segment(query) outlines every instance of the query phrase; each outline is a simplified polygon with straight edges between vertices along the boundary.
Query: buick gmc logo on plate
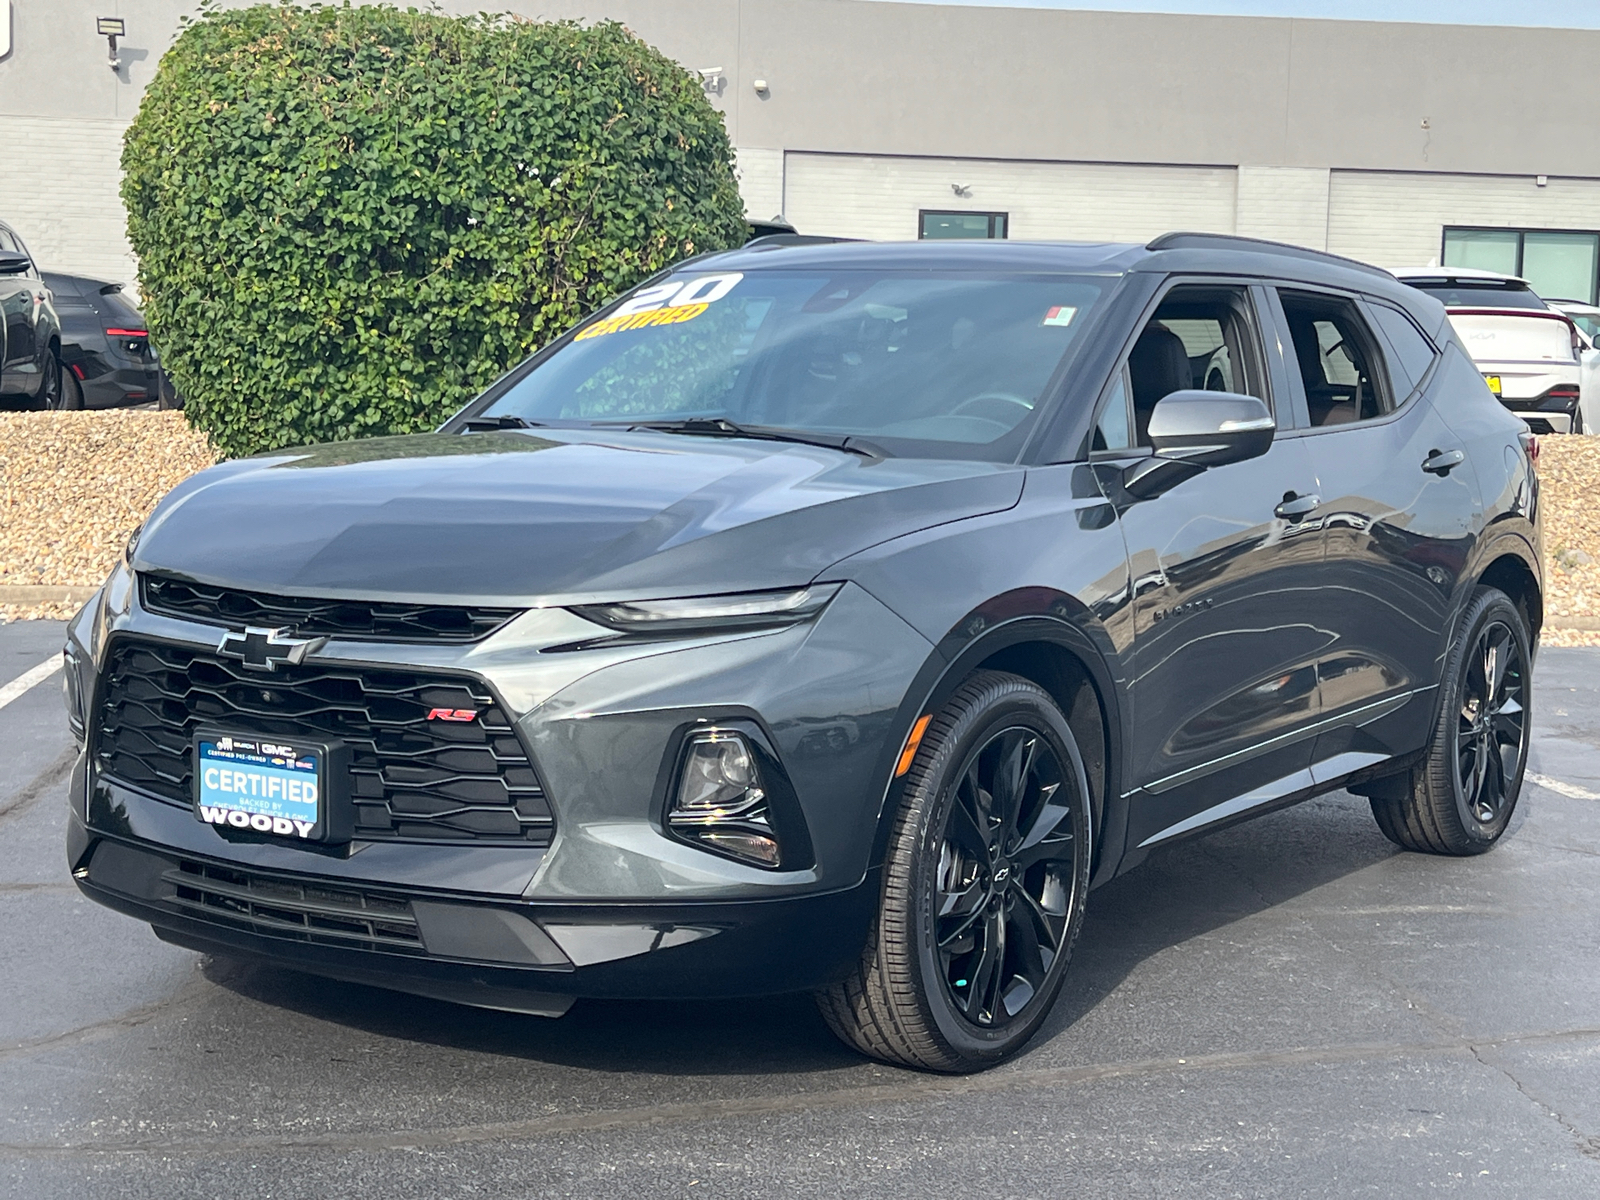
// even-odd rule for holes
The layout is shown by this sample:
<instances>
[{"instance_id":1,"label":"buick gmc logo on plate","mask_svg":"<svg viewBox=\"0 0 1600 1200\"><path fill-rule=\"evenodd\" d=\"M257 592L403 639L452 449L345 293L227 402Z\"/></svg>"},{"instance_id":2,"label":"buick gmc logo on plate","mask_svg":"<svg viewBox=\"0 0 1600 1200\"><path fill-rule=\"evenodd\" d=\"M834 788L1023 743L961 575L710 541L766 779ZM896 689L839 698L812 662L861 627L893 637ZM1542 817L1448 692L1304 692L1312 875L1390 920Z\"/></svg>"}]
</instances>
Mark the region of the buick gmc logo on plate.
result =
<instances>
[{"instance_id":1,"label":"buick gmc logo on plate","mask_svg":"<svg viewBox=\"0 0 1600 1200\"><path fill-rule=\"evenodd\" d=\"M326 645L327 637L293 638L291 628L247 627L242 631L229 631L222 636L217 648L220 656L241 660L245 666L270 671L276 670L278 662L300 664L308 654Z\"/></svg>"}]
</instances>

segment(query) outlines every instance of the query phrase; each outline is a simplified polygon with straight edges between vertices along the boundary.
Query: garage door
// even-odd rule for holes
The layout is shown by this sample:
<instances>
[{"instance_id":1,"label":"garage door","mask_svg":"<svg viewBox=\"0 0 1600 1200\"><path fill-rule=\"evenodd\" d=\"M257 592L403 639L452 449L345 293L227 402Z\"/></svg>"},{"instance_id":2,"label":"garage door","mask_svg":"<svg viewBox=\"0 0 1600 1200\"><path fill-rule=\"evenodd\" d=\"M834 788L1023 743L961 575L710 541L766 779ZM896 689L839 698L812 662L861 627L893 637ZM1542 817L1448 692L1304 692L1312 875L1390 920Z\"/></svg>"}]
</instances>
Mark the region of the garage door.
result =
<instances>
[{"instance_id":1,"label":"garage door","mask_svg":"<svg viewBox=\"0 0 1600 1200\"><path fill-rule=\"evenodd\" d=\"M785 215L802 232L885 240L916 239L923 212L1005 213L1006 235L1011 238L1141 241L1174 229L1233 232L1237 185L1234 168L840 155L790 151L786 154L784 175Z\"/></svg>"}]
</instances>

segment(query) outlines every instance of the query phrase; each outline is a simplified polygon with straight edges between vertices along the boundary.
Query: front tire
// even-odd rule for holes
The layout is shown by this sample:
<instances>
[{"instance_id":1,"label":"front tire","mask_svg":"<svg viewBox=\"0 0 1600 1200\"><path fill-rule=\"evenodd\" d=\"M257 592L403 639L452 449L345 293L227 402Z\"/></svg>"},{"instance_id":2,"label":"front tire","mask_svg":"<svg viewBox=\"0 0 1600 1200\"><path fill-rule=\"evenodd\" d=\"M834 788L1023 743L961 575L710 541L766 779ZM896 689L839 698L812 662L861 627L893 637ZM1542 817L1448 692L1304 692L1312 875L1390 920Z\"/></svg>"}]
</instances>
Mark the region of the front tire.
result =
<instances>
[{"instance_id":1,"label":"front tire","mask_svg":"<svg viewBox=\"0 0 1600 1200\"><path fill-rule=\"evenodd\" d=\"M1403 779L1395 795L1371 798L1372 813L1385 836L1404 849L1442 855L1465 856L1485 853L1502 837L1519 799L1531 729L1531 682L1529 638L1522 614L1505 594L1491 587L1476 589L1451 648L1441 682L1439 710L1426 758Z\"/></svg>"},{"instance_id":2,"label":"front tire","mask_svg":"<svg viewBox=\"0 0 1600 1200\"><path fill-rule=\"evenodd\" d=\"M932 721L907 775L887 854L880 910L861 960L849 978L817 995L822 1015L840 1039L865 1054L894 1064L942 1072L970 1072L994 1065L1021 1050L1048 1016L1061 987L1082 920L1091 856L1090 806L1081 755L1066 721L1047 693L1028 680L991 670L969 676Z\"/></svg>"}]
</instances>

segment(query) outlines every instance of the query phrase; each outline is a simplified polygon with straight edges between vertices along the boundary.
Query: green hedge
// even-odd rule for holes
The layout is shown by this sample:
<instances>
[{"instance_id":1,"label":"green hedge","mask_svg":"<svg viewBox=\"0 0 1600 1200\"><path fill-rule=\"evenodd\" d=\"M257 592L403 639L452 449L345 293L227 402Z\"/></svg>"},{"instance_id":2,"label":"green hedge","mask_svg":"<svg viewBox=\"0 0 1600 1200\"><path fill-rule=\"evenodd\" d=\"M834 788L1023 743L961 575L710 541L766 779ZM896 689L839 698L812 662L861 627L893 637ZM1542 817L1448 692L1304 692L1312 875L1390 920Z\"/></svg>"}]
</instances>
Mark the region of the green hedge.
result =
<instances>
[{"instance_id":1,"label":"green hedge","mask_svg":"<svg viewBox=\"0 0 1600 1200\"><path fill-rule=\"evenodd\" d=\"M690 74L613 22L590 27L485 16L466 18L385 7L268 6L221 12L208 3L164 57L125 141L123 194L151 333L195 423L228 455L309 442L430 429L497 375L615 293L687 254L739 244L746 232L723 124Z\"/></svg>"}]
</instances>

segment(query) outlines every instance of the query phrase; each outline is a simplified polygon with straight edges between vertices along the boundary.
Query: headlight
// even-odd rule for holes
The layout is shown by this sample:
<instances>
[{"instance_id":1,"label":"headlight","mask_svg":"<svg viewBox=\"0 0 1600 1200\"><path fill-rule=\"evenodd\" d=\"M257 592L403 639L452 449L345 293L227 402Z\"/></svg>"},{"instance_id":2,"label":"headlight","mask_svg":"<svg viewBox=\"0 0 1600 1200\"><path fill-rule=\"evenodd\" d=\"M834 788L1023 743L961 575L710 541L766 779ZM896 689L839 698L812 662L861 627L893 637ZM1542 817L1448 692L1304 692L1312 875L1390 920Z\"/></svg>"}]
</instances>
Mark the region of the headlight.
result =
<instances>
[{"instance_id":1,"label":"headlight","mask_svg":"<svg viewBox=\"0 0 1600 1200\"><path fill-rule=\"evenodd\" d=\"M778 628L807 620L819 614L843 585L832 583L794 589L698 597L637 601L607 604L574 606L571 611L595 623L620 632L632 634L674 634L729 629Z\"/></svg>"},{"instance_id":2,"label":"headlight","mask_svg":"<svg viewBox=\"0 0 1600 1200\"><path fill-rule=\"evenodd\" d=\"M81 748L84 744L86 733L86 714L84 710L84 693L82 665L75 648L70 641L63 651L63 694L70 730L76 744Z\"/></svg>"},{"instance_id":3,"label":"headlight","mask_svg":"<svg viewBox=\"0 0 1600 1200\"><path fill-rule=\"evenodd\" d=\"M128 571L132 571L133 558L142 530L142 523L132 531L127 539L121 554L121 563Z\"/></svg>"}]
</instances>

